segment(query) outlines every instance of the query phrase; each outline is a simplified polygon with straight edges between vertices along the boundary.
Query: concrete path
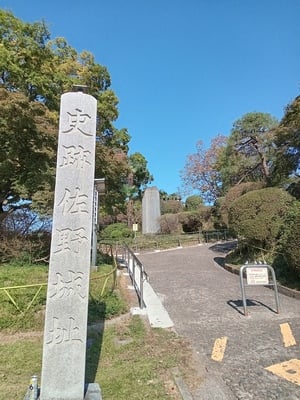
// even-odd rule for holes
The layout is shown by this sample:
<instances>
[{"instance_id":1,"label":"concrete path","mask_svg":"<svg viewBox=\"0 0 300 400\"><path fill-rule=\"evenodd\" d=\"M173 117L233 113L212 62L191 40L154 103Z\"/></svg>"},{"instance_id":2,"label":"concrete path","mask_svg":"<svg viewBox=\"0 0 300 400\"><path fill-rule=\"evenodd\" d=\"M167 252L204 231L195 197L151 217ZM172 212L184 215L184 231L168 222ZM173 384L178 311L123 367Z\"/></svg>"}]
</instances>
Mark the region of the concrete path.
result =
<instances>
[{"instance_id":1,"label":"concrete path","mask_svg":"<svg viewBox=\"0 0 300 400\"><path fill-rule=\"evenodd\" d=\"M150 278L151 285L160 298L164 300L164 305L174 323L176 331L191 342L202 364L203 383L191 393L193 400L300 400L300 301L280 294L279 298L281 310L280 314L275 313L275 299L273 290L260 286L247 287L247 293L249 317L245 317L243 313L242 300L239 277L223 269L219 264L227 249L222 243L212 246L204 245L193 247L138 255Z\"/></svg>"}]
</instances>

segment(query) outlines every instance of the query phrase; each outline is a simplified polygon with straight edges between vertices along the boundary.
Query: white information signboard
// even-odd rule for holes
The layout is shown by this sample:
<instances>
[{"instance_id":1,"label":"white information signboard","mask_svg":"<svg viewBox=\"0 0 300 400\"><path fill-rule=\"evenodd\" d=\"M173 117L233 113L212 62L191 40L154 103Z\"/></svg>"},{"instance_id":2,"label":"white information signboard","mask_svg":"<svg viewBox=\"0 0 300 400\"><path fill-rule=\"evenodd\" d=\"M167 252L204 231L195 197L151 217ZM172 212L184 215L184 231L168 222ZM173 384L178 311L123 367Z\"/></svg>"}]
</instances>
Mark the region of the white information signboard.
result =
<instances>
[{"instance_id":1,"label":"white information signboard","mask_svg":"<svg viewBox=\"0 0 300 400\"><path fill-rule=\"evenodd\" d=\"M268 268L266 267L250 267L246 269L247 284L250 285L269 285Z\"/></svg>"},{"instance_id":2,"label":"white information signboard","mask_svg":"<svg viewBox=\"0 0 300 400\"><path fill-rule=\"evenodd\" d=\"M137 232L138 230L138 224L133 224L132 226L133 232Z\"/></svg>"},{"instance_id":3,"label":"white information signboard","mask_svg":"<svg viewBox=\"0 0 300 400\"><path fill-rule=\"evenodd\" d=\"M248 315L247 308L247 302L245 290L245 285L244 280L245 274L246 276L247 286L254 285L258 285L273 286L274 290L276 305L276 312L279 313L279 302L277 285L276 278L274 270L270 265L266 264L246 264L241 266L240 271L240 281L242 293L242 298L244 310L244 315L246 316ZM271 282L268 281L270 277Z\"/></svg>"}]
</instances>

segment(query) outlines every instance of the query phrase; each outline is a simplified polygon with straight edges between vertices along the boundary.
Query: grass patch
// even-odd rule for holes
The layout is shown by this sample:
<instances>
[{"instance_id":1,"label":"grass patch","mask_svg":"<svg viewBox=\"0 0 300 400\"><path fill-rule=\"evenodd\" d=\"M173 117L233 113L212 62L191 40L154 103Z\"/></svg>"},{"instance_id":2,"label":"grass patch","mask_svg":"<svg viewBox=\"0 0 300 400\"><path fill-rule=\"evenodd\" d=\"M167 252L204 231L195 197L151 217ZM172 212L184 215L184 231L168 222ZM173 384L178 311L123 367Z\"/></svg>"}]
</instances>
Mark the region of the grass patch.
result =
<instances>
[{"instance_id":1,"label":"grass patch","mask_svg":"<svg viewBox=\"0 0 300 400\"><path fill-rule=\"evenodd\" d=\"M27 340L18 340L11 342L5 343L5 341L1 340L0 349L0 357L1 361L0 366L0 399L10 400L23 399L30 381L30 377L35 374L40 375L41 371L42 349L42 338L34 338Z\"/></svg>"},{"instance_id":2,"label":"grass patch","mask_svg":"<svg viewBox=\"0 0 300 400\"><path fill-rule=\"evenodd\" d=\"M42 330L44 322L44 308L46 300L46 286L43 286L38 296L27 312L26 309L34 297L39 287L20 288L7 290L13 298L18 308L13 303L4 291L0 289L0 305L1 309L0 320L0 330L8 330L12 331L27 330ZM20 286L36 284L47 283L48 275L48 268L45 266L20 266L8 264L0 265L0 288Z\"/></svg>"},{"instance_id":3,"label":"grass patch","mask_svg":"<svg viewBox=\"0 0 300 400\"><path fill-rule=\"evenodd\" d=\"M162 330L146 330L143 322L139 317L134 316L125 323L107 329L103 338L102 348L99 366L95 379L100 384L103 394L103 398L112 400L165 399L169 399L172 392L166 384L170 379L170 368L176 366L180 363L180 352L173 350L177 349L180 341L175 334Z\"/></svg>"},{"instance_id":4,"label":"grass patch","mask_svg":"<svg viewBox=\"0 0 300 400\"><path fill-rule=\"evenodd\" d=\"M113 318L126 312L128 308L127 305L119 291L117 285L116 269L111 266L113 265L104 264L99 267L97 271L92 271L90 275L90 284L88 318L88 323L96 322L100 320Z\"/></svg>"},{"instance_id":5,"label":"grass patch","mask_svg":"<svg viewBox=\"0 0 300 400\"><path fill-rule=\"evenodd\" d=\"M170 372L170 368L177 366L181 363L182 349L182 342L175 334L164 330L146 330L143 322L139 317L135 316L130 319L127 323L107 329L103 342L99 367L95 379L100 384L103 394L103 398L111 400L124 400L153 399L151 400L177 398L176 388L169 383L172 379Z\"/></svg>"},{"instance_id":6,"label":"grass patch","mask_svg":"<svg viewBox=\"0 0 300 400\"><path fill-rule=\"evenodd\" d=\"M46 300L46 286L44 286L30 308L26 310L39 287L27 288L10 289L9 293L13 298L18 307L18 309L4 291L0 289L0 305L1 309L0 318L0 331L12 332L36 330L35 331L43 330L44 322L44 315ZM90 293L88 314L90 323L105 319L108 319L121 314L127 311L127 305L120 294L115 288L116 276L113 266L108 264L99 265L98 271L92 271L90 275ZM48 267L27 265L22 267L9 264L4 264L0 266L0 288L7 287L46 283L48 279Z\"/></svg>"},{"instance_id":7,"label":"grass patch","mask_svg":"<svg viewBox=\"0 0 300 400\"><path fill-rule=\"evenodd\" d=\"M113 290L115 278L110 264L103 264L98 270L91 272L89 308L89 325L87 347L86 382L96 382L100 385L103 396L106 400L138 400L142 399L157 400L171 399L180 400L181 396L174 382L170 369L174 367L179 367L181 371L189 371L183 377L190 379L192 354L190 349L182 339L172 332L160 329L152 329L138 316L124 315L116 320L108 321L112 316L119 315L126 311L128 306L122 295L124 294L121 285L117 291ZM31 319L16 310L9 300L0 298L2 325L0 325L0 399L11 400L23 398L26 392L30 378L34 374L38 375L40 380L42 357L42 332L34 332L43 330L45 300L45 296L40 296L30 311ZM7 286L21 285L34 282L39 283L47 281L47 268L30 266L16 267L1 265L0 270L0 287ZM104 332L102 324L93 324L102 320L106 320ZM41 316L39 323L34 319L37 315Z\"/></svg>"},{"instance_id":8,"label":"grass patch","mask_svg":"<svg viewBox=\"0 0 300 400\"><path fill-rule=\"evenodd\" d=\"M190 349L183 340L174 333L170 331L159 329L150 329L139 316L127 316L119 321L107 326L103 332L99 329L89 329L86 369L86 382L97 382L101 387L103 398L107 400L139 400L143 399L154 400L172 399L177 400L181 399L178 390L174 384L170 368L179 367L182 372L189 370L189 378L191 374L191 368L192 358ZM23 398L27 389L31 375L38 374L40 383L42 352L42 337L21 337L15 335L5 338L1 337L0 352L1 363L0 368L0 399L14 400Z\"/></svg>"}]
</instances>

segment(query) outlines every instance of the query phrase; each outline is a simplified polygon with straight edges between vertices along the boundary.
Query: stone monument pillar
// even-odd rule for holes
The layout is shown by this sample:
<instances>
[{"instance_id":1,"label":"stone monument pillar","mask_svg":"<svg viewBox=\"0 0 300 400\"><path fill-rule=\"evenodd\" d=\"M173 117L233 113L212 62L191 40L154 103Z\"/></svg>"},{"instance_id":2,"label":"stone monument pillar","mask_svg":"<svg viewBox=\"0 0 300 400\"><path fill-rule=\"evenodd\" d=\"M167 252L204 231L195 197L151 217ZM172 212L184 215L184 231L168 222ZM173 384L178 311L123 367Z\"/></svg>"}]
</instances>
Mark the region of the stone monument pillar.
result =
<instances>
[{"instance_id":1,"label":"stone monument pillar","mask_svg":"<svg viewBox=\"0 0 300 400\"><path fill-rule=\"evenodd\" d=\"M51 249L49 270L44 337L40 400L83 400L84 395L88 300L89 296L89 276L90 268L94 172L96 123L97 102L95 98L81 92L70 92L62 95L61 100L56 179Z\"/></svg>"},{"instance_id":2,"label":"stone monument pillar","mask_svg":"<svg viewBox=\"0 0 300 400\"><path fill-rule=\"evenodd\" d=\"M160 232L160 218L161 214L160 205L160 197L158 189L156 187L152 187L146 189L143 196L142 203L142 230L143 234L155 234Z\"/></svg>"}]
</instances>

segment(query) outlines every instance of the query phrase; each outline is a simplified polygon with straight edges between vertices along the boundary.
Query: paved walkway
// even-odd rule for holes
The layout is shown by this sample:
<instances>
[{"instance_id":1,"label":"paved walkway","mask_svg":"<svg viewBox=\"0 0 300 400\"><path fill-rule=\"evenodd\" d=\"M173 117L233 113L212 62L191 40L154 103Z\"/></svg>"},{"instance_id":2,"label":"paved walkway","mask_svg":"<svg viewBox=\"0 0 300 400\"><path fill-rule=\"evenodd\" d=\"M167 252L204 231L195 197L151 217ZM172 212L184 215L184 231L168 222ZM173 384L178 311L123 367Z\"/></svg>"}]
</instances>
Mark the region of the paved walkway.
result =
<instances>
[{"instance_id":1,"label":"paved walkway","mask_svg":"<svg viewBox=\"0 0 300 400\"><path fill-rule=\"evenodd\" d=\"M207 245L138 255L150 278L150 284L162 300L179 334L189 339L200 359L203 367L204 381L192 394L193 400L300 400L300 301L280 294L279 298L281 310L279 315L275 313L275 299L273 290L260 286L247 287L246 291L247 295L249 316L245 317L243 313L241 290L238 276L223 269L219 264L225 253L225 245L219 244L212 246Z\"/></svg>"}]
</instances>

